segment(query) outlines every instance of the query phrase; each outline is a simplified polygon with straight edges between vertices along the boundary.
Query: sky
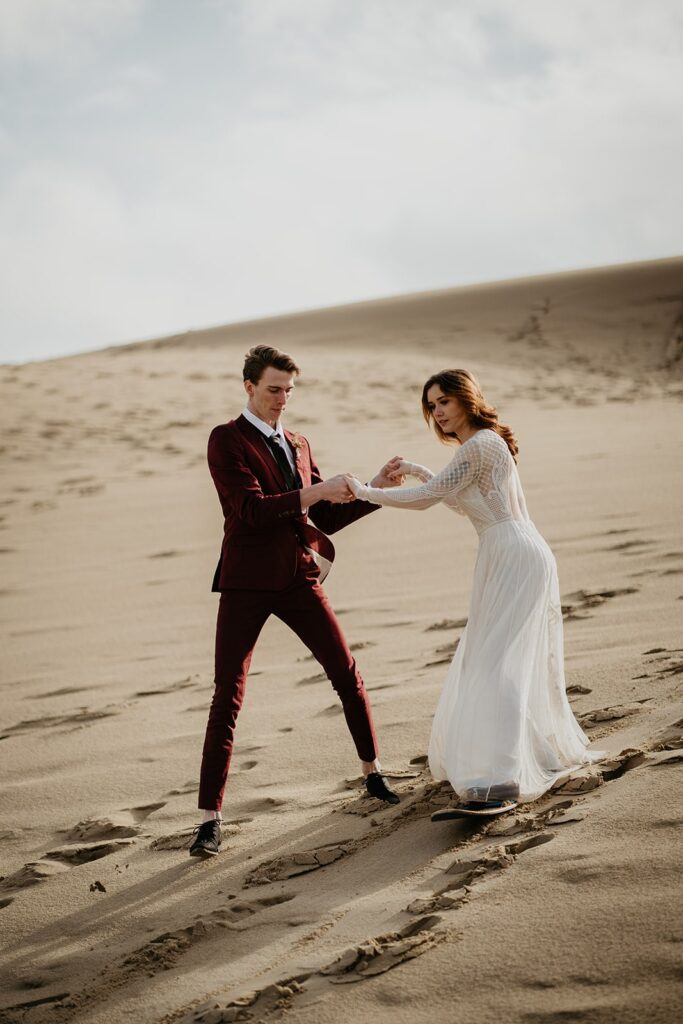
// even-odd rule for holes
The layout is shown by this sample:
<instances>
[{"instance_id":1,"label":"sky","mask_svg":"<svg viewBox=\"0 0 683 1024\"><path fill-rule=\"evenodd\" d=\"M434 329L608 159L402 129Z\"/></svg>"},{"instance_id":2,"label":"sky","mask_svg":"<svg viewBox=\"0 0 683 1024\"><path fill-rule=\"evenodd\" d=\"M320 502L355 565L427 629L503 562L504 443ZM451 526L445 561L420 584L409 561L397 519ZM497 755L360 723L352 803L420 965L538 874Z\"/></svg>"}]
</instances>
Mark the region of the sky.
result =
<instances>
[{"instance_id":1,"label":"sky","mask_svg":"<svg viewBox=\"0 0 683 1024\"><path fill-rule=\"evenodd\" d=\"M240 0L0 0L0 363L41 359L218 324L388 295L683 253L683 4L676 0Z\"/></svg>"}]
</instances>

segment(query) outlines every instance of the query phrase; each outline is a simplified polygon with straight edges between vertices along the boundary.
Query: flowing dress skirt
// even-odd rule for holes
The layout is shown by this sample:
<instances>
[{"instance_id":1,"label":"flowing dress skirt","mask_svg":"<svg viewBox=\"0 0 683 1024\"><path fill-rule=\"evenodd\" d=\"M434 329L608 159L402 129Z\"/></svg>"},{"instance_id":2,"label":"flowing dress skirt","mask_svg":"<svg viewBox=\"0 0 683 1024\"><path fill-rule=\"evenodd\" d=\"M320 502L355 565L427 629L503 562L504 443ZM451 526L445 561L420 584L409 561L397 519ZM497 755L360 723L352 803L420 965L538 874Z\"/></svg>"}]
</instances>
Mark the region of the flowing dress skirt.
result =
<instances>
[{"instance_id":1,"label":"flowing dress skirt","mask_svg":"<svg viewBox=\"0 0 683 1024\"><path fill-rule=\"evenodd\" d=\"M561 775L600 756L586 752L588 740L576 720L566 697L563 656L563 629L558 577L554 555L531 521L498 522L481 533L468 620L446 678L434 718L429 748L429 766L434 779L448 779L461 800L480 800L516 797L526 802L541 796Z\"/></svg>"}]
</instances>

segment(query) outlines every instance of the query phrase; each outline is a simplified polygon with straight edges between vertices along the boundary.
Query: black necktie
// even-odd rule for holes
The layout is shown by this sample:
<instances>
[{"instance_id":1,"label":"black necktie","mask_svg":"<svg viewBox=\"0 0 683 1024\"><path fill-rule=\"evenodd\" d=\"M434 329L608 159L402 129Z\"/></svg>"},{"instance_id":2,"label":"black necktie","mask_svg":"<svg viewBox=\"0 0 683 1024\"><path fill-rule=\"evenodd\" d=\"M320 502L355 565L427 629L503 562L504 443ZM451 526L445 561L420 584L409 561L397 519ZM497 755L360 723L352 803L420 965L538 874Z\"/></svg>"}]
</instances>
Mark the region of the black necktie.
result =
<instances>
[{"instance_id":1,"label":"black necktie","mask_svg":"<svg viewBox=\"0 0 683 1024\"><path fill-rule=\"evenodd\" d=\"M280 442L279 435L273 434L265 438L268 445L275 458L284 478L287 487L291 490L299 488L299 482L291 467L290 463Z\"/></svg>"}]
</instances>

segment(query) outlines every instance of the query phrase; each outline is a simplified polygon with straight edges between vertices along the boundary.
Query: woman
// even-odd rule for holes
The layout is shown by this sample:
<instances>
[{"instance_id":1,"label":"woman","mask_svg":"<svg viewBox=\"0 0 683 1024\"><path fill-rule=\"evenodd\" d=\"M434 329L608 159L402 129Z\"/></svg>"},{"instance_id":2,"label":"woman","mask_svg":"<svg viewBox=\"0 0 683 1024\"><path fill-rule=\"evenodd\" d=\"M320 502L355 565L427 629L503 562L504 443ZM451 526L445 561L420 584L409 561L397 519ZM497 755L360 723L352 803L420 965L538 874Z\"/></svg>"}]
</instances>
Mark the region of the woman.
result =
<instances>
[{"instance_id":1,"label":"woman","mask_svg":"<svg viewBox=\"0 0 683 1024\"><path fill-rule=\"evenodd\" d=\"M468 621L448 672L435 715L429 747L429 767L435 780L449 779L466 813L498 814L542 795L561 775L599 756L585 752L588 740L575 719L565 694L562 617L555 557L529 517L516 466L518 446L510 427L500 423L495 409L486 402L474 377L464 369L437 372L423 385L422 404L424 416L444 444L458 444L451 462L437 476L423 466L402 462L400 471L424 481L419 487L368 488L351 476L348 481L356 497L397 508L425 509L440 502L471 519L480 539Z\"/></svg>"}]
</instances>

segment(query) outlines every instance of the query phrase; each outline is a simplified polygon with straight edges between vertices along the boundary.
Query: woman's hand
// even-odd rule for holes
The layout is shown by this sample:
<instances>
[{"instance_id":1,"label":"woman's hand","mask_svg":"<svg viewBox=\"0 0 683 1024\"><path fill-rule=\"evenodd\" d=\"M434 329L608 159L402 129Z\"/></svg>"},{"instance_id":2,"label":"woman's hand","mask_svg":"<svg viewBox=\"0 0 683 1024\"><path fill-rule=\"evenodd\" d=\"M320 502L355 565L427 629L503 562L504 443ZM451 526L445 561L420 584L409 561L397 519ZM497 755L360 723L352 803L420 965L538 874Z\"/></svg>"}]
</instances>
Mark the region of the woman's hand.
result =
<instances>
[{"instance_id":1,"label":"woman's hand","mask_svg":"<svg viewBox=\"0 0 683 1024\"><path fill-rule=\"evenodd\" d=\"M355 498L363 498L363 492L365 491L365 487L356 477L351 474L345 474L345 479L348 487Z\"/></svg>"},{"instance_id":2,"label":"woman's hand","mask_svg":"<svg viewBox=\"0 0 683 1024\"><path fill-rule=\"evenodd\" d=\"M381 488L399 486L404 482L405 476L401 471L402 458L399 456L394 456L384 465L368 486Z\"/></svg>"}]
</instances>

